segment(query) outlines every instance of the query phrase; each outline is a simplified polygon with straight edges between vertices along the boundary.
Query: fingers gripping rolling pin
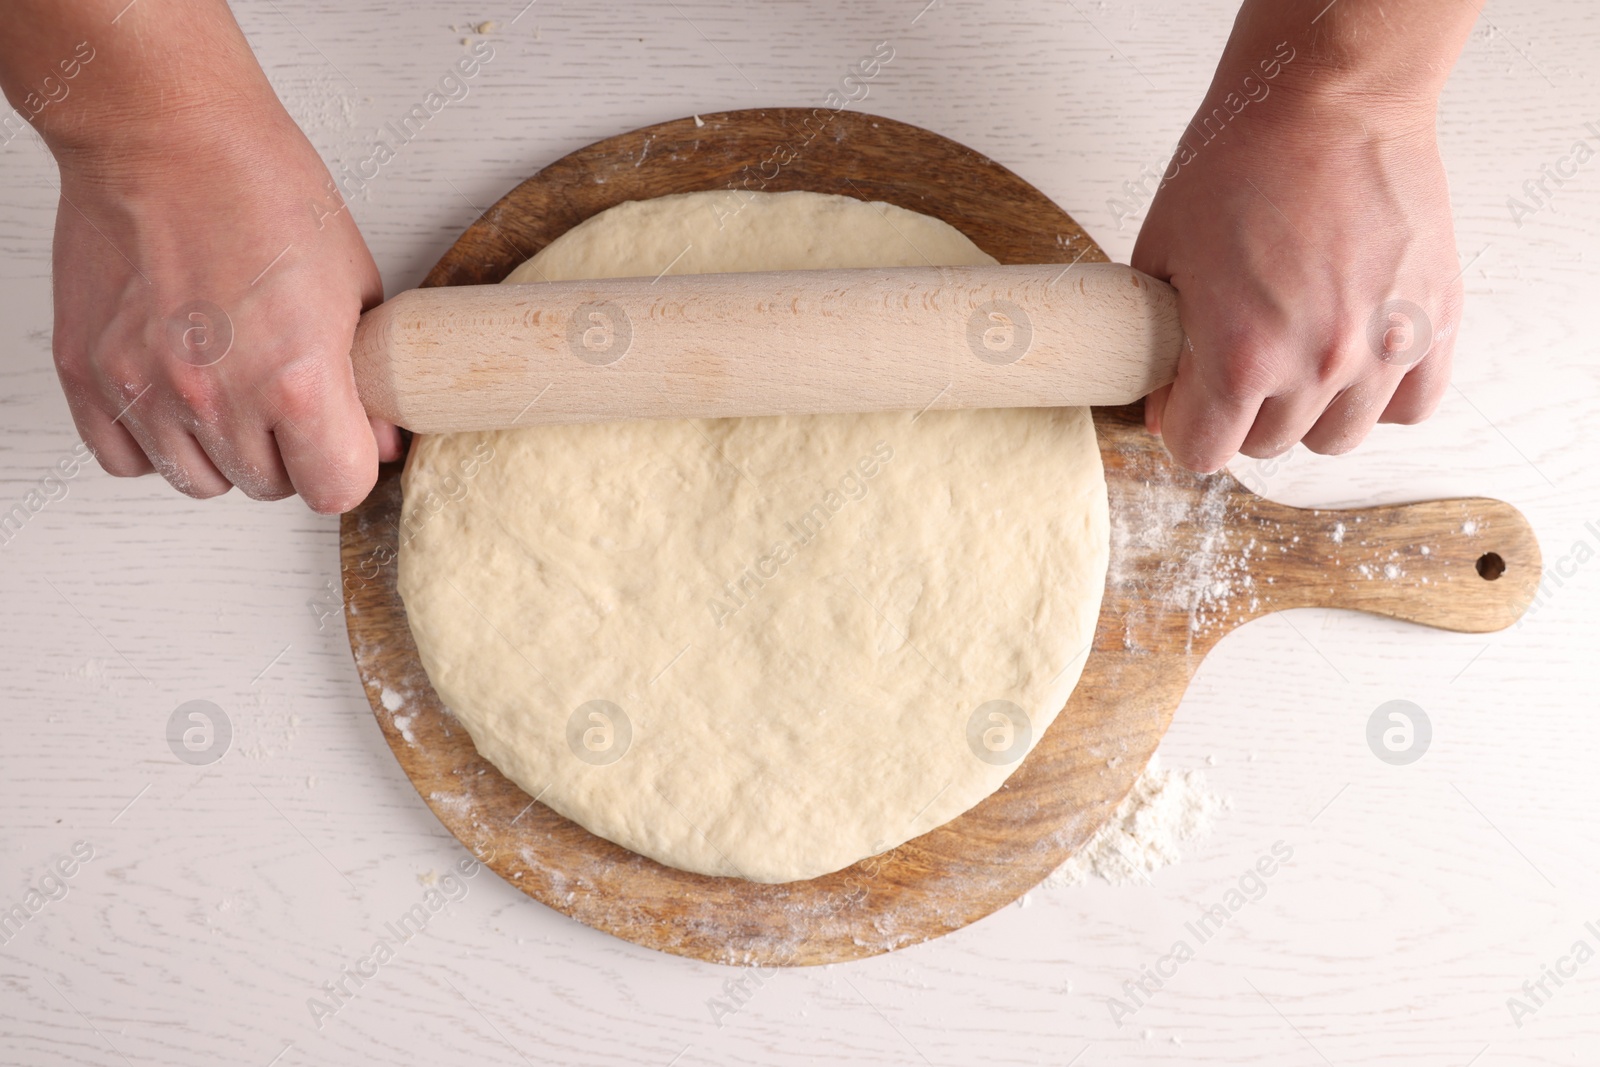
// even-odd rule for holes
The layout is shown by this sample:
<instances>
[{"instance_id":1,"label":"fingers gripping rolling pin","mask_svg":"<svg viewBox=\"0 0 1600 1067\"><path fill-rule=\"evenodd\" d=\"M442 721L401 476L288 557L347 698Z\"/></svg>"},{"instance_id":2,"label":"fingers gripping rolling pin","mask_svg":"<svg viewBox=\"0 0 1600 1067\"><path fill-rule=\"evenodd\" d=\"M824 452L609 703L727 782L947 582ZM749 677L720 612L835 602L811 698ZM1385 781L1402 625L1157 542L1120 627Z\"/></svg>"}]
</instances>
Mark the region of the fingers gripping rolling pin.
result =
<instances>
[{"instance_id":1,"label":"fingers gripping rolling pin","mask_svg":"<svg viewBox=\"0 0 1600 1067\"><path fill-rule=\"evenodd\" d=\"M368 413L422 434L548 423L947 408L1129 404L1174 379L1182 336L1173 288L1117 263L826 270L431 288L407 291L361 316L352 351L356 380Z\"/></svg>"}]
</instances>

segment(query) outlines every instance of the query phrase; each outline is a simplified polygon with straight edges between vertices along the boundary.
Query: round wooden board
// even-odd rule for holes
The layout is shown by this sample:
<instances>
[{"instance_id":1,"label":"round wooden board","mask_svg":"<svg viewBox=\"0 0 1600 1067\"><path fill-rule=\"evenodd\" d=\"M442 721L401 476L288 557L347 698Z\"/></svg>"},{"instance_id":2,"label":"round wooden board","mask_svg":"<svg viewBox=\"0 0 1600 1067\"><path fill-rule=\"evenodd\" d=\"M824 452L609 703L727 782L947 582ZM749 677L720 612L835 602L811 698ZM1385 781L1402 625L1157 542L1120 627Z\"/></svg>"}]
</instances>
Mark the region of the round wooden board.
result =
<instances>
[{"instance_id":1,"label":"round wooden board","mask_svg":"<svg viewBox=\"0 0 1600 1067\"><path fill-rule=\"evenodd\" d=\"M1255 616L1294 606L1349 607L1467 632L1500 629L1518 618L1538 583L1541 562L1532 530L1509 504L1474 498L1338 512L1287 508L1254 496L1229 475L1197 476L1176 468L1132 408L1094 412L1111 497L1112 559L1100 618L1080 683L1064 710L1004 787L959 818L888 852L822 878L775 886L670 869L596 837L530 798L480 757L463 728L441 704L421 666L395 584L401 463L385 465L373 494L341 522L346 626L372 709L399 762L439 819L488 866L535 899L595 928L652 948L719 963L769 966L822 964L874 955L954 931L1017 899L1085 844L1116 808L1152 756L1200 659L1223 634ZM888 202L946 220L1003 263L1098 262L1107 258L1078 226L1044 195L998 164L933 133L876 116L778 108L735 112L664 123L599 142L557 161L514 189L470 227L428 275L425 286L493 283L572 226L620 202L698 190L727 190L734 210L741 190L813 190Z\"/></svg>"}]
</instances>

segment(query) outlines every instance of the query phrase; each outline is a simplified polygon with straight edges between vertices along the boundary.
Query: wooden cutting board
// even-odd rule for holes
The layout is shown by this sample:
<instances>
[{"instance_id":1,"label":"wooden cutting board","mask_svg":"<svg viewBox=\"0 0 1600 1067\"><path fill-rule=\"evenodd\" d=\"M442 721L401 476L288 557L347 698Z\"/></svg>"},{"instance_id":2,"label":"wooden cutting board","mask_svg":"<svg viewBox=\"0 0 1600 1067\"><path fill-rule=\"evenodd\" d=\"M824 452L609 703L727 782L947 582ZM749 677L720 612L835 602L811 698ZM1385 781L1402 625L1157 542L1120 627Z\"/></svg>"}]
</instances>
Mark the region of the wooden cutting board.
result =
<instances>
[{"instance_id":1,"label":"wooden cutting board","mask_svg":"<svg viewBox=\"0 0 1600 1067\"><path fill-rule=\"evenodd\" d=\"M604 841L535 802L478 756L467 733L441 705L421 667L395 583L401 464L384 465L376 490L341 525L346 620L355 661L378 722L403 769L443 824L493 870L540 902L598 929L655 949L731 965L813 965L874 955L954 931L1015 900L1080 848L1111 815L1151 758L1201 657L1226 633L1258 615L1295 607L1352 608L1458 631L1485 632L1512 624L1532 597L1542 567L1536 540L1524 517L1506 503L1474 498L1341 511L1292 509L1254 496L1227 473L1199 477L1177 467L1143 430L1137 407L1094 411L1109 488L1112 552L1102 612L1081 680L1069 703L1005 787L962 816L902 846L826 877L781 886L678 872ZM623 201L698 190L726 190L735 210L740 190L810 190L885 201L946 220L1003 263L1100 262L1106 256L1062 210L1007 169L947 139L888 119L858 114L784 109L733 112L665 123L599 142L557 161L511 191L469 228L427 276L424 286L492 283L577 223Z\"/></svg>"}]
</instances>

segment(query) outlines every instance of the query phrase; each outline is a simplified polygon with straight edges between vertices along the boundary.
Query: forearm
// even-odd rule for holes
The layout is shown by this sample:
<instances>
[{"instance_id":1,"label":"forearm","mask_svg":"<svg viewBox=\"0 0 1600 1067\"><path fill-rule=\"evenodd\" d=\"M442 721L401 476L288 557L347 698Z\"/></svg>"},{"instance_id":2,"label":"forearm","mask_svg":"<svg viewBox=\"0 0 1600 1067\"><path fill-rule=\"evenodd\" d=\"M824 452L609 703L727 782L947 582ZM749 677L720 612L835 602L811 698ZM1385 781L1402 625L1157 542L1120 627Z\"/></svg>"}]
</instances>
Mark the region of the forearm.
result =
<instances>
[{"instance_id":1,"label":"forearm","mask_svg":"<svg viewBox=\"0 0 1600 1067\"><path fill-rule=\"evenodd\" d=\"M7 28L0 36L0 88L21 117L31 123L63 166L110 160L174 160L193 165L191 150L226 133L237 117L247 115L274 117L282 110L224 0L58 0L15 0L7 6ZM8 128L17 125L17 116L8 112Z\"/></svg>"},{"instance_id":2,"label":"forearm","mask_svg":"<svg viewBox=\"0 0 1600 1067\"><path fill-rule=\"evenodd\" d=\"M1282 68L1272 87L1331 103L1359 101L1364 108L1390 108L1405 112L1423 109L1431 119L1433 107L1481 9L1478 0L1286 0L1245 0L1237 17L1211 92L1231 90L1236 82L1253 73L1258 80L1275 62ZM1283 63L1281 46L1286 44L1294 59Z\"/></svg>"}]
</instances>

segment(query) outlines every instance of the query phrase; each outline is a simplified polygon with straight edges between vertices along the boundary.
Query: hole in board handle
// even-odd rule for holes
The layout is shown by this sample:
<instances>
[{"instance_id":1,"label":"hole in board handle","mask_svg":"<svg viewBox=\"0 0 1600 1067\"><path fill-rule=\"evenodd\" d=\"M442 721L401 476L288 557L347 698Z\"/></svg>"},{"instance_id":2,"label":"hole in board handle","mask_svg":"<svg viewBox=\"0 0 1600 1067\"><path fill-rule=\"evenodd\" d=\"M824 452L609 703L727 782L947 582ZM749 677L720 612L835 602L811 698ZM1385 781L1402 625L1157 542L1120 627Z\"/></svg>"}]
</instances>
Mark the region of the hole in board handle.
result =
<instances>
[{"instance_id":1,"label":"hole in board handle","mask_svg":"<svg viewBox=\"0 0 1600 1067\"><path fill-rule=\"evenodd\" d=\"M1480 556L1475 565L1478 575L1485 580L1490 581L1496 580L1502 576L1506 569L1505 560L1496 552L1487 552Z\"/></svg>"}]
</instances>

